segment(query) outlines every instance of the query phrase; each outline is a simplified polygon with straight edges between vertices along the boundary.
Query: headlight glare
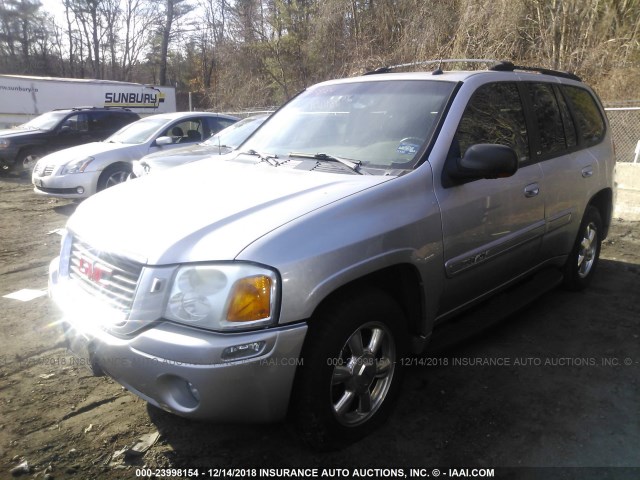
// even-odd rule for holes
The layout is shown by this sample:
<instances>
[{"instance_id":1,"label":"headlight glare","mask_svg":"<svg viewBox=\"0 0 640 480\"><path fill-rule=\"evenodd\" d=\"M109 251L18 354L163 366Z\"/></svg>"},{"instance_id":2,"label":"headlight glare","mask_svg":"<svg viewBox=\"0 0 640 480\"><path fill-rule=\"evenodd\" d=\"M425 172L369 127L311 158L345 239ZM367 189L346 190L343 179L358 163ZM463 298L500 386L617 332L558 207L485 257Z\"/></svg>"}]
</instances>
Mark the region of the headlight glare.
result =
<instances>
[{"instance_id":1,"label":"headlight glare","mask_svg":"<svg viewBox=\"0 0 640 480\"><path fill-rule=\"evenodd\" d=\"M220 331L245 329L267 326L273 324L277 302L279 284L277 274L273 271L257 265L245 263L227 263L216 265L202 265L184 266L179 268L174 278L165 311L165 318L194 326Z\"/></svg>"},{"instance_id":2,"label":"headlight glare","mask_svg":"<svg viewBox=\"0 0 640 480\"><path fill-rule=\"evenodd\" d=\"M71 161L64 166L61 173L62 175L67 174L79 173L83 172L86 168L95 158L91 156L82 158Z\"/></svg>"}]
</instances>

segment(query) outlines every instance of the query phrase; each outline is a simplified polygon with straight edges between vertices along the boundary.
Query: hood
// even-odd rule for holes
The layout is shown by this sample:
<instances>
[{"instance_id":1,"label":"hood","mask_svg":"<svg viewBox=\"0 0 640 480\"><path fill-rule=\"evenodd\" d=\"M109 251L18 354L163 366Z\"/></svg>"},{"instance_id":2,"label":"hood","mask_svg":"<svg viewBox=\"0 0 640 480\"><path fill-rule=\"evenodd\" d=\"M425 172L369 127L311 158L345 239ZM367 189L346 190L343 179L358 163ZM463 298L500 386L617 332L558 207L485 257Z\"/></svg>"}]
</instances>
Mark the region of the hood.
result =
<instances>
[{"instance_id":1,"label":"hood","mask_svg":"<svg viewBox=\"0 0 640 480\"><path fill-rule=\"evenodd\" d=\"M55 152L45 156L47 165L63 165L72 160L88 156L94 156L106 152L117 150L129 149L132 147L138 147L138 145L123 144L119 143L99 142L94 142L72 147Z\"/></svg>"},{"instance_id":2,"label":"hood","mask_svg":"<svg viewBox=\"0 0 640 480\"><path fill-rule=\"evenodd\" d=\"M140 160L142 163L146 163L151 167L151 171L155 171L195 161L211 156L217 156L228 153L231 150L227 148L220 148L217 146L203 145L199 144L194 146L184 147L165 152L157 152L147 155Z\"/></svg>"},{"instance_id":3,"label":"hood","mask_svg":"<svg viewBox=\"0 0 640 480\"><path fill-rule=\"evenodd\" d=\"M81 204L68 221L68 229L96 248L125 256L144 264L157 265L203 261L232 260L247 246L265 234L307 213L340 199L394 178L389 176L364 176L311 172L271 166L265 163L251 164L228 161L214 162L196 162L121 184L94 195Z\"/></svg>"},{"instance_id":4,"label":"hood","mask_svg":"<svg viewBox=\"0 0 640 480\"><path fill-rule=\"evenodd\" d=\"M37 135L41 135L44 133L50 133L42 130L32 129L23 129L18 128L14 129L0 129L0 138L24 137L28 137Z\"/></svg>"},{"instance_id":5,"label":"hood","mask_svg":"<svg viewBox=\"0 0 640 480\"><path fill-rule=\"evenodd\" d=\"M200 144L192 145L177 148L166 152L160 151L144 156L145 161L153 160L154 162L159 159L176 157L191 156L200 156L217 155L221 149L217 146Z\"/></svg>"}]
</instances>

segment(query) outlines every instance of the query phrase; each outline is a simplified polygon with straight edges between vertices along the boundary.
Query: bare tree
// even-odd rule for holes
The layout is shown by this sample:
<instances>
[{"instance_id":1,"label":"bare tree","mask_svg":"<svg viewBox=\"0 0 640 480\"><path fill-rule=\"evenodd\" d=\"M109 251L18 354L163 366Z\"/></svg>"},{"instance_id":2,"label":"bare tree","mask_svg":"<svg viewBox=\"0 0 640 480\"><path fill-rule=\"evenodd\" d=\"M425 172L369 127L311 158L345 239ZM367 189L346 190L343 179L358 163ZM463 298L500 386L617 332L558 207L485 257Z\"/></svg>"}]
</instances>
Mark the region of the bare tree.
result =
<instances>
[{"instance_id":1,"label":"bare tree","mask_svg":"<svg viewBox=\"0 0 640 480\"><path fill-rule=\"evenodd\" d=\"M160 30L161 39L160 52L160 56L159 81L160 85L167 85L167 69L169 45L173 37L172 38L174 24L191 11L194 8L184 0L164 0L164 22Z\"/></svg>"}]
</instances>

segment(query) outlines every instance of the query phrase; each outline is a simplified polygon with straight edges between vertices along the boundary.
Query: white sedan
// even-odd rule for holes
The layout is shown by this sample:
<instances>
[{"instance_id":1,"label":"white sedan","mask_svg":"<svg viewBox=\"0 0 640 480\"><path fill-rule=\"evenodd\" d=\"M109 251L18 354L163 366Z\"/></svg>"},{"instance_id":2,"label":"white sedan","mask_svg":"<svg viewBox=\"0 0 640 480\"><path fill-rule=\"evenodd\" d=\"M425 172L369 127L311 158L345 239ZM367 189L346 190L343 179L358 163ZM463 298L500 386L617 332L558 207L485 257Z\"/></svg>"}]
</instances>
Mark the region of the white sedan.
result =
<instances>
[{"instance_id":1,"label":"white sedan","mask_svg":"<svg viewBox=\"0 0 640 480\"><path fill-rule=\"evenodd\" d=\"M175 113L153 115L127 125L102 142L94 142L55 152L40 159L33 170L32 179L35 193L64 198L86 198L97 192L126 180L131 172L133 161L151 153L170 150L191 143L198 143L239 120L235 117L215 113L199 112L179 112Z\"/></svg>"}]
</instances>

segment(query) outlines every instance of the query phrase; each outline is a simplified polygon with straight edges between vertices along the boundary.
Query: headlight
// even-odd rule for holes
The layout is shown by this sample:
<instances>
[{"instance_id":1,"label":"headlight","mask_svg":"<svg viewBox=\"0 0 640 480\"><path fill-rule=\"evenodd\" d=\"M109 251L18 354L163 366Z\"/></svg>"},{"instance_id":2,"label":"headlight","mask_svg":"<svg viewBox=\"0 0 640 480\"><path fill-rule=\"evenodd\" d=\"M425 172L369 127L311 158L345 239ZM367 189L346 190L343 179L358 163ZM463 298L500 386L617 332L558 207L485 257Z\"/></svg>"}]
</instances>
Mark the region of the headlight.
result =
<instances>
[{"instance_id":1,"label":"headlight","mask_svg":"<svg viewBox=\"0 0 640 480\"><path fill-rule=\"evenodd\" d=\"M165 312L165 318L182 323L212 330L236 330L263 327L273 324L276 320L276 311L279 292L279 283L277 273L269 269L252 264L237 263L231 264L185 266L178 269L174 278Z\"/></svg>"},{"instance_id":2,"label":"headlight","mask_svg":"<svg viewBox=\"0 0 640 480\"><path fill-rule=\"evenodd\" d=\"M10 146L11 144L10 140L6 139L0 139L0 148L6 148Z\"/></svg>"},{"instance_id":3,"label":"headlight","mask_svg":"<svg viewBox=\"0 0 640 480\"><path fill-rule=\"evenodd\" d=\"M85 172L84 171L86 168L94 159L94 157L89 156L87 157L81 158L70 162L65 165L61 172L61 175L77 173Z\"/></svg>"}]
</instances>

